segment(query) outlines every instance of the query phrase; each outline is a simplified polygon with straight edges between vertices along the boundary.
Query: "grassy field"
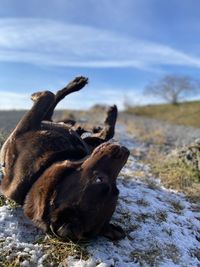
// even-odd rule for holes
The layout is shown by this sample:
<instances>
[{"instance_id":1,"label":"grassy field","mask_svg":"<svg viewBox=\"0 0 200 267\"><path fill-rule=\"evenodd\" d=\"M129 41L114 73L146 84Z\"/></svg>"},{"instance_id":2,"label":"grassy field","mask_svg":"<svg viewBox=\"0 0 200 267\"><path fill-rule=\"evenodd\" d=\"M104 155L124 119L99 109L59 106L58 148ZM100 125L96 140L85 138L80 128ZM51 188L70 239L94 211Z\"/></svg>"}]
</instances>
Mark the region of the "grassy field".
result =
<instances>
[{"instance_id":1,"label":"grassy field","mask_svg":"<svg viewBox=\"0 0 200 267\"><path fill-rule=\"evenodd\" d=\"M200 101L194 101L190 102L186 102L176 105L169 104L151 105L135 107L128 107L126 110L127 113L132 114L139 116L142 116L157 119L166 121L170 123L181 125L186 125L195 127L200 128Z\"/></svg>"}]
</instances>

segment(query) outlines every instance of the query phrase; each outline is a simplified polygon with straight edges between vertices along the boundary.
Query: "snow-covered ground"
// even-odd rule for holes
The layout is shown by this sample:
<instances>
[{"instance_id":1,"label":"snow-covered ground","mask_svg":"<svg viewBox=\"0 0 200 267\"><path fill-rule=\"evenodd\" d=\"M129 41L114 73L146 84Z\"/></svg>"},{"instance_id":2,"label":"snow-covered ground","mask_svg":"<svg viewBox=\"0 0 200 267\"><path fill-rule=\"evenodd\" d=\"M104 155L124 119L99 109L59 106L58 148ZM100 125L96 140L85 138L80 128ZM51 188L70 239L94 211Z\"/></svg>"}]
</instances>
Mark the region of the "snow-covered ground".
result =
<instances>
[{"instance_id":1,"label":"snow-covered ground","mask_svg":"<svg viewBox=\"0 0 200 267\"><path fill-rule=\"evenodd\" d=\"M128 162L122 171L118 179L118 187L120 191L120 195L117 208L112 220L112 222L120 225L126 230L127 237L120 241L112 242L100 237L83 245L90 257L86 260L79 259L72 257L68 257L59 266L80 267L116 267L149 266L164 266L168 267L175 266L200 266L198 259L200 251L200 211L198 206L190 203L181 195L162 187L156 179L152 177L148 167L140 163L131 155ZM9 207L9 205L5 205L0 208L0 260L5 256L11 258L18 256L23 260L21 266L50 266L45 264L45 253L41 244L35 243L43 234L30 224L24 217L20 207L14 209ZM138 145L123 133L119 137L121 143L131 149Z\"/></svg>"}]
</instances>

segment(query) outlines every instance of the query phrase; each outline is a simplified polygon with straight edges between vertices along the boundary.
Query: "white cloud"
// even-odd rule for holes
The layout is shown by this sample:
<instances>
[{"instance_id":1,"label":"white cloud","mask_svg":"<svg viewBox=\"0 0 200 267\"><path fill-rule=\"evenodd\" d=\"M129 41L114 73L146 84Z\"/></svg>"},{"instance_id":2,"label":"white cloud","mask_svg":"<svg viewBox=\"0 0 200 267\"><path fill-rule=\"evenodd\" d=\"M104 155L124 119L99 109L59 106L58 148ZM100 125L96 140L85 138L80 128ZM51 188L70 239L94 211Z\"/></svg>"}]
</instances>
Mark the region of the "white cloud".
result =
<instances>
[{"instance_id":1,"label":"white cloud","mask_svg":"<svg viewBox=\"0 0 200 267\"><path fill-rule=\"evenodd\" d=\"M136 89L132 88L133 89L127 88L123 91L118 89L107 88L101 89L95 88L95 90L90 87L80 91L76 93L70 95L60 102L57 108L60 109L87 109L91 107L96 104L111 105L116 104L121 111L124 107L125 102L129 104L135 105L139 105L158 102L156 98L145 98L145 96ZM29 94L25 94L17 93L10 92L0 91L0 97L1 101L0 106L0 110L21 109L30 109L32 105Z\"/></svg>"},{"instance_id":2,"label":"white cloud","mask_svg":"<svg viewBox=\"0 0 200 267\"><path fill-rule=\"evenodd\" d=\"M79 67L103 68L108 67L131 67L141 69L153 69L163 65L178 65L200 68L200 59L162 44L147 41L127 36L122 36L113 32L95 28L90 26L77 25L58 22L42 19L30 19L26 18L22 19L9 18L5 19L0 19L0 61L23 62L44 65Z\"/></svg>"},{"instance_id":3,"label":"white cloud","mask_svg":"<svg viewBox=\"0 0 200 267\"><path fill-rule=\"evenodd\" d=\"M1 98L0 107L1 110L18 109L29 109L31 106L30 96L27 94L16 93L7 91L0 91L0 100Z\"/></svg>"}]
</instances>

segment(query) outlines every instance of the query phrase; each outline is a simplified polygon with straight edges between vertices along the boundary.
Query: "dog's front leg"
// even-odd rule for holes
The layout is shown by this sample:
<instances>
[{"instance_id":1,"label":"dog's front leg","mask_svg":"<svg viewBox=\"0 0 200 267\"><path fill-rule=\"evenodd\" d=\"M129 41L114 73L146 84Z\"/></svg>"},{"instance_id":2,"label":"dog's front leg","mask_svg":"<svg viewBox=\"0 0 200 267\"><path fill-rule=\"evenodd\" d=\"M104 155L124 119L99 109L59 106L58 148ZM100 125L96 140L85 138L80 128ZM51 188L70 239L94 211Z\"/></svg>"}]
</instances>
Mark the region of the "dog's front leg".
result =
<instances>
[{"instance_id":1,"label":"dog's front leg","mask_svg":"<svg viewBox=\"0 0 200 267\"><path fill-rule=\"evenodd\" d=\"M52 92L48 91L43 91L45 92L40 92L32 94L32 99L34 103L32 107L22 118L17 125L13 133L13 135L17 136L31 130L35 130L39 128L43 119L51 106L54 102L55 100L55 96Z\"/></svg>"},{"instance_id":2,"label":"dog's front leg","mask_svg":"<svg viewBox=\"0 0 200 267\"><path fill-rule=\"evenodd\" d=\"M52 116L55 108L60 101L68 95L74 92L78 91L84 87L88 82L88 78L86 78L82 76L78 77L77 77L73 80L67 85L62 89L58 91L57 92L55 96L55 100L52 106L51 107L43 120L51 121Z\"/></svg>"}]
</instances>

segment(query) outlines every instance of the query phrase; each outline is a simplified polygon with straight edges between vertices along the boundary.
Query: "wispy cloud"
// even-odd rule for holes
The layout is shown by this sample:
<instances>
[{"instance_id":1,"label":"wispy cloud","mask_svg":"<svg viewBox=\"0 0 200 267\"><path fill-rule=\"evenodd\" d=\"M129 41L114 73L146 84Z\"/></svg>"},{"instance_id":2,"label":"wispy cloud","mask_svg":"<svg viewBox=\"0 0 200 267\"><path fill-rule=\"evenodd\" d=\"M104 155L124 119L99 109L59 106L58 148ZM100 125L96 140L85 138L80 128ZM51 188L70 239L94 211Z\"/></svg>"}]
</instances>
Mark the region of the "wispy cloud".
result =
<instances>
[{"instance_id":1,"label":"wispy cloud","mask_svg":"<svg viewBox=\"0 0 200 267\"><path fill-rule=\"evenodd\" d=\"M72 94L68 96L63 100L59 104L57 108L60 109L79 109L79 110L91 108L94 104L111 105L116 104L120 110L124 109L126 104L135 105L140 105L147 104L158 101L155 97L151 98L152 97L145 98L141 92L136 89L132 88L125 88L125 91L120 90L116 90L116 88L104 88L104 90L96 88L94 94L94 89L89 87L87 90L80 91L77 93ZM15 93L11 92L0 91L0 97L1 101L0 106L0 110L21 109L30 109L32 105L32 101L30 99L30 95L28 94Z\"/></svg>"},{"instance_id":2,"label":"wispy cloud","mask_svg":"<svg viewBox=\"0 0 200 267\"><path fill-rule=\"evenodd\" d=\"M30 96L27 94L16 93L12 92L0 91L0 100L1 98L0 106L0 110L18 109L28 109L31 107L31 103Z\"/></svg>"},{"instance_id":3,"label":"wispy cloud","mask_svg":"<svg viewBox=\"0 0 200 267\"><path fill-rule=\"evenodd\" d=\"M122 36L113 32L95 28L90 26L77 25L64 23L41 19L30 19L26 18L22 19L9 18L0 20L0 61L21 62L44 65L79 67L101 68L118 67L131 67L141 69L150 69L165 65L179 65L200 68L200 58L190 55L172 48L166 45L139 39L128 36Z\"/></svg>"}]
</instances>

